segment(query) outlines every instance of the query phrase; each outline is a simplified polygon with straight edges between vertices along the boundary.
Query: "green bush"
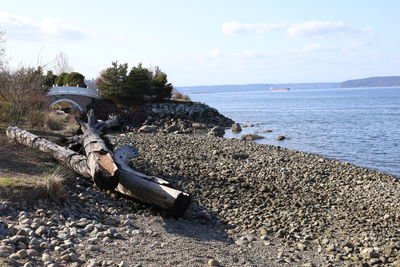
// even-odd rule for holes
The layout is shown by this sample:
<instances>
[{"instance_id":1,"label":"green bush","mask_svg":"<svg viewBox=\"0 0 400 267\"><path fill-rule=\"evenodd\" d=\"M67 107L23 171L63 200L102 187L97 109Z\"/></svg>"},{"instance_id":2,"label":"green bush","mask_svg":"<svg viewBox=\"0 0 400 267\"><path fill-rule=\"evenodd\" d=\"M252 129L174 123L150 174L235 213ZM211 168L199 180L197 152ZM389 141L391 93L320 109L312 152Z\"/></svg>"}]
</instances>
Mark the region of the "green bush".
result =
<instances>
[{"instance_id":1,"label":"green bush","mask_svg":"<svg viewBox=\"0 0 400 267\"><path fill-rule=\"evenodd\" d=\"M81 87L86 88L86 85L84 81L85 80L85 76L77 72L66 73L64 72L57 77L58 76L55 77L51 76L51 74L48 74L48 79L53 79L54 77L55 82L56 85L61 86L77 86Z\"/></svg>"},{"instance_id":2,"label":"green bush","mask_svg":"<svg viewBox=\"0 0 400 267\"><path fill-rule=\"evenodd\" d=\"M140 63L135 67L132 68L128 74L128 64L118 64L117 62L113 62L111 66L101 73L100 77L96 80L96 84L101 95L104 99L113 101L118 104L127 105L133 103L140 103L148 101L159 101L171 98L171 94L173 87L171 83L168 84L167 75L157 67L153 70L146 69Z\"/></svg>"},{"instance_id":3,"label":"green bush","mask_svg":"<svg viewBox=\"0 0 400 267\"><path fill-rule=\"evenodd\" d=\"M55 80L55 84L58 86L62 86L67 84L64 83L64 80L66 80L66 78L68 74L69 73L63 73L65 72L61 73Z\"/></svg>"},{"instance_id":4,"label":"green bush","mask_svg":"<svg viewBox=\"0 0 400 267\"><path fill-rule=\"evenodd\" d=\"M86 88L86 85L84 81L85 80L85 76L77 72L72 72L68 74L64 77L64 85L75 86L77 86L81 87Z\"/></svg>"},{"instance_id":5,"label":"green bush","mask_svg":"<svg viewBox=\"0 0 400 267\"><path fill-rule=\"evenodd\" d=\"M47 91L54 85L56 85L56 83L58 76L53 73L52 71L48 71L45 77L44 84L43 82L43 86L46 90Z\"/></svg>"}]
</instances>

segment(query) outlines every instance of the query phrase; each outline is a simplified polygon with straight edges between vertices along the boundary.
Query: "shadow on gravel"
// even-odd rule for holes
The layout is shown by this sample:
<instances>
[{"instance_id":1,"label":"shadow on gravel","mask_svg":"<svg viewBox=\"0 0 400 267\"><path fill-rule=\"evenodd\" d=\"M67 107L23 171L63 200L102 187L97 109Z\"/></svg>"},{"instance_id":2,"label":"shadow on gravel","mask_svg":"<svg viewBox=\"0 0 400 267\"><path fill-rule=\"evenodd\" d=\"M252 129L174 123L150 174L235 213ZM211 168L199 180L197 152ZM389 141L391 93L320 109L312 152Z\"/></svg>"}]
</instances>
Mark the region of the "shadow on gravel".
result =
<instances>
[{"instance_id":1,"label":"shadow on gravel","mask_svg":"<svg viewBox=\"0 0 400 267\"><path fill-rule=\"evenodd\" d=\"M233 242L224 231L224 228L217 227L188 220L180 220L178 221L174 219L164 219L164 225L165 229L168 233L196 239L208 241L215 240L228 243L232 243Z\"/></svg>"},{"instance_id":2,"label":"shadow on gravel","mask_svg":"<svg viewBox=\"0 0 400 267\"><path fill-rule=\"evenodd\" d=\"M167 233L178 235L185 237L208 241L215 240L223 242L231 243L233 242L226 232L226 229L223 222L214 217L211 212L204 208L193 200L182 218L176 218L172 216L165 210L161 209L157 206L142 202L138 200L129 198L117 192L114 192L115 196L127 200L126 205L132 207L132 211L146 211L153 216L163 218L162 221L163 227ZM172 187L176 189L180 188L176 186Z\"/></svg>"},{"instance_id":3,"label":"shadow on gravel","mask_svg":"<svg viewBox=\"0 0 400 267\"><path fill-rule=\"evenodd\" d=\"M190 190L185 185L192 183L194 183L195 179L191 177L177 177L156 175L170 182L172 187L190 194L191 202L183 217L179 219L175 219L171 217L165 217L164 222L164 228L169 233L202 240L217 240L223 242L231 243L233 242L226 232L229 228L229 225L219 219L215 216L213 211L211 211L197 201L195 194L191 194Z\"/></svg>"}]
</instances>

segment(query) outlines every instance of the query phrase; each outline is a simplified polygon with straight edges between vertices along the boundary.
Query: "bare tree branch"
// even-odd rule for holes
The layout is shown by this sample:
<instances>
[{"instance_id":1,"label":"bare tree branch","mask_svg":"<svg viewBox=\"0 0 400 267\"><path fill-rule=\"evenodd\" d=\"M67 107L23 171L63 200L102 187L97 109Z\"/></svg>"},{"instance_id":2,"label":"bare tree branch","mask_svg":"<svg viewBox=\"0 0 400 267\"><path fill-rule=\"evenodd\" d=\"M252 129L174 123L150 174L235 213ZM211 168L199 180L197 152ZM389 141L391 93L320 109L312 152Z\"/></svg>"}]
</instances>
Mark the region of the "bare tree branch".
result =
<instances>
[{"instance_id":1,"label":"bare tree branch","mask_svg":"<svg viewBox=\"0 0 400 267\"><path fill-rule=\"evenodd\" d=\"M73 67L70 64L68 57L65 53L61 52L56 56L54 69L56 74L58 75L64 72L64 73L68 73L73 71Z\"/></svg>"}]
</instances>

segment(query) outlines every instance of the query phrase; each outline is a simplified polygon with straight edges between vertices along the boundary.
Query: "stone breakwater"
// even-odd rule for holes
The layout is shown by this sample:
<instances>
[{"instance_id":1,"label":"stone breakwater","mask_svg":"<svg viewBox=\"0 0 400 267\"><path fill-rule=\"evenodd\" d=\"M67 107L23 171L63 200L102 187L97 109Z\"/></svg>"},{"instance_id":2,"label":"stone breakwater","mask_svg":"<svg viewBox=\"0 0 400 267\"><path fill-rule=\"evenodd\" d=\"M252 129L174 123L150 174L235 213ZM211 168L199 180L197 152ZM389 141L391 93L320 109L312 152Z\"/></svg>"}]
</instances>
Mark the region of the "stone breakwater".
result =
<instances>
[{"instance_id":1,"label":"stone breakwater","mask_svg":"<svg viewBox=\"0 0 400 267\"><path fill-rule=\"evenodd\" d=\"M189 135L128 133L107 136L114 145L132 144L139 148L139 156L131 161L133 167L146 173L163 176L177 187L191 194L194 202L192 208L197 206L203 208L201 212L190 213L186 216L205 217L217 221L236 239L236 244L246 246L256 238L260 238L267 247L272 247L278 242L282 242L284 248L279 255L280 262L295 263L299 252L307 251L314 255L323 255L326 266L334 266L347 264L400 266L400 180L392 176L338 161L274 146L262 145L239 140Z\"/></svg>"},{"instance_id":2,"label":"stone breakwater","mask_svg":"<svg viewBox=\"0 0 400 267\"><path fill-rule=\"evenodd\" d=\"M157 127L157 129L169 132L191 133L199 129L207 130L213 128L214 126L231 127L234 121L219 113L216 109L201 103L188 102L186 103L170 103L148 104L141 106L145 114L146 118L144 125L151 125Z\"/></svg>"}]
</instances>

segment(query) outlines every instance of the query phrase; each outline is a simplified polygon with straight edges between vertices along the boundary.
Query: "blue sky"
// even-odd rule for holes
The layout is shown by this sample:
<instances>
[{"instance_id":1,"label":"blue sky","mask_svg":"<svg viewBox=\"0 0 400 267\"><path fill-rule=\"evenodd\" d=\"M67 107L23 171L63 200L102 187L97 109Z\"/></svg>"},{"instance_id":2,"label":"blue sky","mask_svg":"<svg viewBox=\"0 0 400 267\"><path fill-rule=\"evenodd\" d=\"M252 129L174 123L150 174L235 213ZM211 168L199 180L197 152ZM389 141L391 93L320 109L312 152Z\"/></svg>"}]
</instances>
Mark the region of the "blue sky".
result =
<instances>
[{"instance_id":1,"label":"blue sky","mask_svg":"<svg viewBox=\"0 0 400 267\"><path fill-rule=\"evenodd\" d=\"M12 66L51 62L60 51L67 55L74 70L82 73L88 78L94 78L113 61L126 62L131 67L140 62L145 66L158 66L167 73L170 81L176 86L193 85L310 82L328 82L373 76L400 75L400 37L398 33L400 1L394 0L353 0L349 1L327 0L226 1L222 0L182 1L173 0L133 1L73 1L40 0L36 1L1 0L0 11L0 28L6 31L6 50Z\"/></svg>"}]
</instances>

